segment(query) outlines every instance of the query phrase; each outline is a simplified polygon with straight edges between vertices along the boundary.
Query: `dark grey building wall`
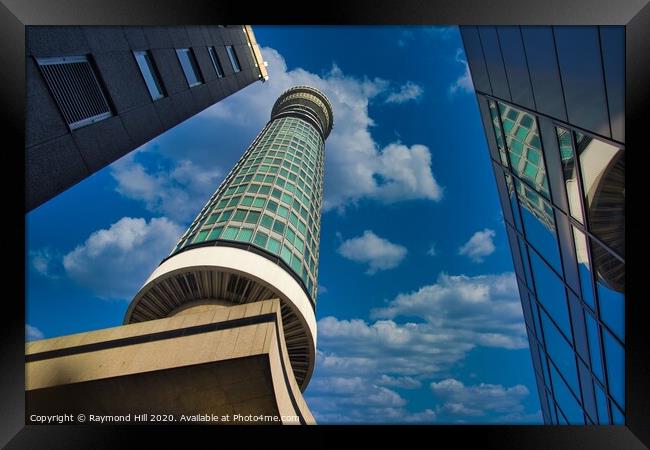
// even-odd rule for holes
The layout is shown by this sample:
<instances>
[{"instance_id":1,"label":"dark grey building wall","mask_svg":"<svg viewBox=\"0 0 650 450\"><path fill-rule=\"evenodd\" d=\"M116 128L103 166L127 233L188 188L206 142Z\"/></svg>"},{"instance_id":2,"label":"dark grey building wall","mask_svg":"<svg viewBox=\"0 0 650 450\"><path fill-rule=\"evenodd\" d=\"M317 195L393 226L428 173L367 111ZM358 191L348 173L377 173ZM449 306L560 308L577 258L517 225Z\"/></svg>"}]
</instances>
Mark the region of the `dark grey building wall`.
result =
<instances>
[{"instance_id":1,"label":"dark grey building wall","mask_svg":"<svg viewBox=\"0 0 650 450\"><path fill-rule=\"evenodd\" d=\"M78 26L62 27L34 26L26 27L26 136L25 140L26 174L26 211L31 210L158 135L215 103L261 78L242 25L223 27L213 26L127 27L84 27ZM75 56L89 56L109 101L114 116L99 122L73 130L68 127L39 69L36 58ZM160 74L167 95L159 100L152 100L133 54L134 50L149 50ZM189 87L176 54L176 48L192 48L204 81L201 85ZM214 46L218 52L225 77L219 79L207 51L208 46ZM239 73L234 72L225 49L225 45L232 45L236 50L241 68Z\"/></svg>"}]
</instances>

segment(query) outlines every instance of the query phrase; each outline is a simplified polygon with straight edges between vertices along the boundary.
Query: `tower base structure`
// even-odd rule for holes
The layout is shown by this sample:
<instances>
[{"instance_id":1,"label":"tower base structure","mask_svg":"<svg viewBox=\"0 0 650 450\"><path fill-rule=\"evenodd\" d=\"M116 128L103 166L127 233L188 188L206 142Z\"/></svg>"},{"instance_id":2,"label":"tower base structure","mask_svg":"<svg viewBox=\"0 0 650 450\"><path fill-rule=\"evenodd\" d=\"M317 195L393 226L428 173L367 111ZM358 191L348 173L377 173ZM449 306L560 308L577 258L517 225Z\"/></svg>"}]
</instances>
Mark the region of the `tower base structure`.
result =
<instances>
[{"instance_id":1,"label":"tower base structure","mask_svg":"<svg viewBox=\"0 0 650 450\"><path fill-rule=\"evenodd\" d=\"M188 304L169 317L89 332L30 342L26 344L26 423L33 423L43 416L68 414L75 423L82 414L86 423L113 422L139 423L282 424L316 424L305 402L292 370L282 325L281 304L279 298L238 305L213 300Z\"/></svg>"}]
</instances>

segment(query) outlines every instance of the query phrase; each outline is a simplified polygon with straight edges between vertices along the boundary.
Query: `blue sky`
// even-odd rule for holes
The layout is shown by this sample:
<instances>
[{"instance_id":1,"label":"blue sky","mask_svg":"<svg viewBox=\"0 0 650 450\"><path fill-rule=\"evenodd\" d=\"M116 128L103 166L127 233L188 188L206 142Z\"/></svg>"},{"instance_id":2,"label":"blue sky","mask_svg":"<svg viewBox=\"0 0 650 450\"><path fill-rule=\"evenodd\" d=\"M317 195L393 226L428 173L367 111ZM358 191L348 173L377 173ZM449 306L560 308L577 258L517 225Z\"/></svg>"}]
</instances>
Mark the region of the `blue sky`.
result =
<instances>
[{"instance_id":1,"label":"blue sky","mask_svg":"<svg viewBox=\"0 0 650 450\"><path fill-rule=\"evenodd\" d=\"M169 253L183 231L269 117L272 104L282 91L296 84L311 84L325 92L334 105L334 129L326 144L325 209L322 216L318 306L318 357L315 372L305 396L319 423L351 422L512 423L542 423L538 400L512 264L485 139L457 27L253 27L268 64L270 81L250 86L179 125L28 214L27 219L27 339L50 337L120 325L130 300L159 261Z\"/></svg>"}]
</instances>

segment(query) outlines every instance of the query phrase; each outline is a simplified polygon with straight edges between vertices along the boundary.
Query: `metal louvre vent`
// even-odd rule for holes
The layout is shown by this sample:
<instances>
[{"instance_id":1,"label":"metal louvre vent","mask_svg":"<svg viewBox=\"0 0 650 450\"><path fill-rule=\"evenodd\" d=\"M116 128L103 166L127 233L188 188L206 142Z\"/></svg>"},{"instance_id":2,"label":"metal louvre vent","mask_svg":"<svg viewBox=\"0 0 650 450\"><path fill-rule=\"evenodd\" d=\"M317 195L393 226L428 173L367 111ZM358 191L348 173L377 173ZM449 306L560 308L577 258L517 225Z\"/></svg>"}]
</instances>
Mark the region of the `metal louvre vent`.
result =
<instances>
[{"instance_id":1,"label":"metal louvre vent","mask_svg":"<svg viewBox=\"0 0 650 450\"><path fill-rule=\"evenodd\" d=\"M112 116L110 106L90 62L86 56L74 56L70 57L42 58L36 59L46 82L64 118L71 130L100 121Z\"/></svg>"}]
</instances>

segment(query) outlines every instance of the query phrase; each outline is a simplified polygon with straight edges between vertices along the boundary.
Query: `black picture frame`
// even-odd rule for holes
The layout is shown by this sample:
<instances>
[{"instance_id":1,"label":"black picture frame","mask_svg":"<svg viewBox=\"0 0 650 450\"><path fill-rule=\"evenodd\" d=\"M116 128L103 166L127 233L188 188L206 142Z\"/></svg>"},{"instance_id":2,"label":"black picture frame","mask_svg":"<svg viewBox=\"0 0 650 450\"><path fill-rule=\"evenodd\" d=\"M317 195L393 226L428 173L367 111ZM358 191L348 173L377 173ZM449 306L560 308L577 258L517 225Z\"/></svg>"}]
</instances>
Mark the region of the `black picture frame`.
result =
<instances>
[{"instance_id":1,"label":"black picture frame","mask_svg":"<svg viewBox=\"0 0 650 450\"><path fill-rule=\"evenodd\" d=\"M157 441L169 444L180 434L217 443L241 428L168 426L25 425L24 356L25 331L24 308L25 273L24 140L25 97L25 25L172 25L235 23L259 24L384 25L447 25L454 24L501 25L626 25L626 145L628 157L626 184L643 180L642 165L637 163L642 153L641 135L647 124L642 118L648 101L650 53L650 6L647 0L581 0L577 1L553 0L496 1L444 0L435 3L416 0L365 0L311 4L303 2L267 2L259 3L171 0L3 0L0 4L0 99L3 123L9 131L3 153L6 161L2 178L7 226L5 253L5 287L18 287L5 290L0 340L0 446L11 449L104 448L125 448L142 436L151 447ZM641 294L639 267L648 267L640 258L641 245L627 245L626 254L633 262L627 264L626 341L626 426L457 426L373 427L372 434L381 438L415 431L426 434L430 442L451 442L460 449L469 439L489 448L544 448L634 449L650 447L650 348L647 337L647 302ZM634 187L626 199L628 244L641 242L633 225L642 209L632 207L632 199L644 201L647 197ZM300 428L297 433L318 433L322 443L339 441L330 433L345 427ZM255 435L269 438L276 428L256 429Z\"/></svg>"}]
</instances>

